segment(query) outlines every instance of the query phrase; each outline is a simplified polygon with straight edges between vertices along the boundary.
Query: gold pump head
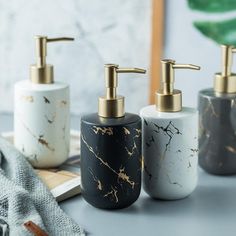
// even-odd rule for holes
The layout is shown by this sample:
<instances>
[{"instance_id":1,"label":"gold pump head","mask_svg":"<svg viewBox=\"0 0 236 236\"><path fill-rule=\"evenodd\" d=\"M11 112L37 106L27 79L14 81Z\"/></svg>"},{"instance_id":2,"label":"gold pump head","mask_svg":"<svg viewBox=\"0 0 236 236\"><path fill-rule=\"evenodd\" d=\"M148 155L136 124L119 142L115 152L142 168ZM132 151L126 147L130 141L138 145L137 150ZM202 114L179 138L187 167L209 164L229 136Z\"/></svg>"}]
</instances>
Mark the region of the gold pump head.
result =
<instances>
[{"instance_id":1,"label":"gold pump head","mask_svg":"<svg viewBox=\"0 0 236 236\"><path fill-rule=\"evenodd\" d=\"M156 108L158 111L165 112L176 112L181 111L182 107L182 94L180 90L174 89L174 69L187 69L200 70L200 67L195 65L189 64L175 64L175 61L170 59L164 59L166 60L161 60L162 74L162 87L158 92L157 90L155 98L156 102Z\"/></svg>"},{"instance_id":2,"label":"gold pump head","mask_svg":"<svg viewBox=\"0 0 236 236\"><path fill-rule=\"evenodd\" d=\"M233 53L235 53L236 52L236 48L235 48L232 46L225 45L221 45L222 53L222 72L220 73L216 73L215 75L214 84L214 88L215 92L222 93L235 93L236 91L236 75L235 73L231 73L233 58Z\"/></svg>"},{"instance_id":3,"label":"gold pump head","mask_svg":"<svg viewBox=\"0 0 236 236\"><path fill-rule=\"evenodd\" d=\"M119 66L115 64L106 64L104 65L105 69L105 79L106 91L106 95L104 96L99 97L98 114L100 117L109 118L116 118L123 117L125 113L124 108L124 97L119 95L117 95L118 79L118 73L146 73L146 70L138 68L119 68Z\"/></svg>"},{"instance_id":4,"label":"gold pump head","mask_svg":"<svg viewBox=\"0 0 236 236\"><path fill-rule=\"evenodd\" d=\"M64 41L71 41L75 39L73 38L66 37L54 38L47 38L47 36L35 36L36 48L36 64L31 65L30 68L30 78L33 83L40 84L50 84L54 82L53 73L53 65L47 64L46 65L47 47L47 43L51 42Z\"/></svg>"}]
</instances>

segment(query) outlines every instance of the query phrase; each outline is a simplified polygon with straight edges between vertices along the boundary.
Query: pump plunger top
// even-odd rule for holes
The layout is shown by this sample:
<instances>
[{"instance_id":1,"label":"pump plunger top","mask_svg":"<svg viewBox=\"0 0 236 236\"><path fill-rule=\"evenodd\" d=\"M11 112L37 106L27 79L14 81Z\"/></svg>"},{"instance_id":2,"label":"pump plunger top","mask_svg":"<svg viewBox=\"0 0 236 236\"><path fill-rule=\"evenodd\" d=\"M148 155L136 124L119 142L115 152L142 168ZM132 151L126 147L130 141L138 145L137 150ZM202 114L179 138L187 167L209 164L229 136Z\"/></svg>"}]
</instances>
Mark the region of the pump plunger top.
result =
<instances>
[{"instance_id":1,"label":"pump plunger top","mask_svg":"<svg viewBox=\"0 0 236 236\"><path fill-rule=\"evenodd\" d=\"M175 61L170 59L164 59L166 60L161 60L162 72L162 87L158 92L157 90L155 98L156 102L156 108L158 111L165 112L176 112L181 111L182 107L182 94L180 90L174 89L174 69L187 69L200 70L200 67L195 65L189 64L175 64Z\"/></svg>"},{"instance_id":2,"label":"pump plunger top","mask_svg":"<svg viewBox=\"0 0 236 236\"><path fill-rule=\"evenodd\" d=\"M125 113L124 108L124 97L119 95L117 95L118 79L118 74L121 73L146 73L146 70L138 68L119 68L119 66L114 64L106 64L104 65L105 69L105 79L106 91L106 95L104 96L99 97L98 114L101 117L110 118L114 118L123 117Z\"/></svg>"},{"instance_id":3,"label":"pump plunger top","mask_svg":"<svg viewBox=\"0 0 236 236\"><path fill-rule=\"evenodd\" d=\"M50 84L54 82L53 69L53 65L47 64L46 65L47 47L47 43L51 42L64 41L71 41L75 39L67 37L53 38L48 38L45 36L35 36L36 50L36 64L30 66L30 78L33 83L40 84Z\"/></svg>"}]
</instances>

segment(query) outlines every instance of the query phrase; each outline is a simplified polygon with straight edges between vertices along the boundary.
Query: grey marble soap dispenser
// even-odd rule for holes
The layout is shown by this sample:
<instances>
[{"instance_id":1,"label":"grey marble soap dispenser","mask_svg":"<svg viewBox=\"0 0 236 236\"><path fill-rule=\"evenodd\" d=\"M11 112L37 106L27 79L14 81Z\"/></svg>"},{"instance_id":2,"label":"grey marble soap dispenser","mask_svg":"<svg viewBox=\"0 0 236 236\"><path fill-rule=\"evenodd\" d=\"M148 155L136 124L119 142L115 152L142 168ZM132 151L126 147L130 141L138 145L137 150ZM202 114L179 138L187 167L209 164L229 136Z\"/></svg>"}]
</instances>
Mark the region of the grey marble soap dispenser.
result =
<instances>
[{"instance_id":1,"label":"grey marble soap dispenser","mask_svg":"<svg viewBox=\"0 0 236 236\"><path fill-rule=\"evenodd\" d=\"M202 168L211 174L224 175L236 174L236 74L231 72L232 62L232 54L236 52L236 48L230 46L222 45L222 72L215 74L214 84L214 88L203 90L199 92L199 98L198 102L199 110L199 163Z\"/></svg>"}]
</instances>

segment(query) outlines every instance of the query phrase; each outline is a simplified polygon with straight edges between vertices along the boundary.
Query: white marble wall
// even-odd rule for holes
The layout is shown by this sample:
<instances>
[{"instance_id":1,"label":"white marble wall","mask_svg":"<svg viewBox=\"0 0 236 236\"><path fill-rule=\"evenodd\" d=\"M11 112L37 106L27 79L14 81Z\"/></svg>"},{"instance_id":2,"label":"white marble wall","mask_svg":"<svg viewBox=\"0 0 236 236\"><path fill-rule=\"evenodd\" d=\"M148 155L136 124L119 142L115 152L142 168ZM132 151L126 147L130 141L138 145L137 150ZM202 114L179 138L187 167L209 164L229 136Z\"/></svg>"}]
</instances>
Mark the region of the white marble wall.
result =
<instances>
[{"instance_id":1,"label":"white marble wall","mask_svg":"<svg viewBox=\"0 0 236 236\"><path fill-rule=\"evenodd\" d=\"M71 86L71 112L80 114L84 113L97 111L97 97L103 94L104 88L103 63L116 63L122 66L132 66L148 68L149 64L151 9L151 0L68 0L12 0L10 1L0 1L0 111L13 111L13 86L16 81L25 79L29 79L29 65L35 62L34 53L34 45L33 36L37 34L48 35L49 37L66 36L72 36L76 38L75 43L67 42L60 42L48 45L48 62L55 65L55 79L68 82ZM119 82L119 93L126 96L126 111L138 112L139 108L147 104L148 98L148 75L122 75Z\"/></svg>"}]
</instances>

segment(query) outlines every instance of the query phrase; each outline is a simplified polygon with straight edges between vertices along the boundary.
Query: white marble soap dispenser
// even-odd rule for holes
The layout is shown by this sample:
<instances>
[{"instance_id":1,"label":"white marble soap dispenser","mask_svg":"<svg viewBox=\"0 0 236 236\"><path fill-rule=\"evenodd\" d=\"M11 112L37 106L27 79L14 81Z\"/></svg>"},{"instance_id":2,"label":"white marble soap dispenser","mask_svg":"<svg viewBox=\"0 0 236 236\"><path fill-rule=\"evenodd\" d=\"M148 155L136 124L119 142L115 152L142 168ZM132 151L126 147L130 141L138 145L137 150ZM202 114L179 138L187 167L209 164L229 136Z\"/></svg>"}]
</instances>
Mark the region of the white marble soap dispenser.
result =
<instances>
[{"instance_id":1,"label":"white marble soap dispenser","mask_svg":"<svg viewBox=\"0 0 236 236\"><path fill-rule=\"evenodd\" d=\"M69 152L70 128L70 114L69 87L67 83L54 82L53 73L53 66L46 63L47 43L50 42L65 40L74 40L71 38L56 38L50 39L44 36L36 36L36 57L37 61L35 65L31 65L30 70L30 80L26 80L15 83L15 90L14 129L14 144L27 158L34 167L42 168L55 167L64 162L68 157Z\"/></svg>"},{"instance_id":2,"label":"white marble soap dispenser","mask_svg":"<svg viewBox=\"0 0 236 236\"><path fill-rule=\"evenodd\" d=\"M144 165L143 182L144 190L152 197L167 200L171 200L180 199L185 197L192 193L197 184L198 149L198 114L196 109L186 107L182 107L182 95L180 90L174 90L174 69L185 68L199 70L199 66L189 65L183 65L177 64L172 60L162 60L162 89L156 93L156 105L151 105L143 108L140 112L143 124L143 149Z\"/></svg>"}]
</instances>

